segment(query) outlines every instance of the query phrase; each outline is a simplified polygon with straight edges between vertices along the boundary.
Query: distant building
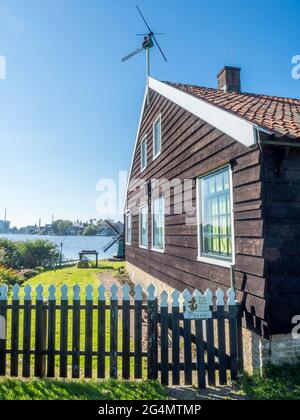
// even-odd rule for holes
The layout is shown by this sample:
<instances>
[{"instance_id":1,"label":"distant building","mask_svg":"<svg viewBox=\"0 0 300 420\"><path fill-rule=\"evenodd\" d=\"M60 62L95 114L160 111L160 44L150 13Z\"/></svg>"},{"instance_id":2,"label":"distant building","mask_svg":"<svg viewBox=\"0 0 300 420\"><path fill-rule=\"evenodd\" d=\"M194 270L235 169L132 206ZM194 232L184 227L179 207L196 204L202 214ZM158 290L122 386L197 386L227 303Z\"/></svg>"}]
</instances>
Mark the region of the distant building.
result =
<instances>
[{"instance_id":1,"label":"distant building","mask_svg":"<svg viewBox=\"0 0 300 420\"><path fill-rule=\"evenodd\" d=\"M0 221L0 233L8 233L10 230L10 223L9 221L1 220Z\"/></svg>"}]
</instances>

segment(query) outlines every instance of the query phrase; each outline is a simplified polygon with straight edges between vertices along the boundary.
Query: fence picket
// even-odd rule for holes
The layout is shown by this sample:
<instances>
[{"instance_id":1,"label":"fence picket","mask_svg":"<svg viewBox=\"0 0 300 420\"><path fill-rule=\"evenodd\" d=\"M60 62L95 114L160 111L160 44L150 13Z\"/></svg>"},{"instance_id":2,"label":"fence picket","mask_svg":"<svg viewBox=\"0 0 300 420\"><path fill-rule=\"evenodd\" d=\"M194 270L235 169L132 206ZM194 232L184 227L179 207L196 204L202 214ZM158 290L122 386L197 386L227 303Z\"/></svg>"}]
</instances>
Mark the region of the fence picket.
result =
<instances>
[{"instance_id":1,"label":"fence picket","mask_svg":"<svg viewBox=\"0 0 300 420\"><path fill-rule=\"evenodd\" d=\"M101 284L98 289L98 352L97 375L98 378L105 378L105 353L106 345L105 341L106 317L106 310L105 306L106 304L105 287Z\"/></svg>"},{"instance_id":2,"label":"fence picket","mask_svg":"<svg viewBox=\"0 0 300 420\"><path fill-rule=\"evenodd\" d=\"M206 381L205 356L204 348L203 331L203 321L201 320L197 320L195 321L196 343L196 347L197 369L197 378L198 386L201 390L202 389L206 388Z\"/></svg>"},{"instance_id":3,"label":"fence picket","mask_svg":"<svg viewBox=\"0 0 300 420\"><path fill-rule=\"evenodd\" d=\"M191 343L191 321L187 319L184 319L184 369L185 385L192 385L192 357L191 350L192 352ZM186 289L183 293L185 304L186 307L187 305L188 300L190 297L190 292Z\"/></svg>"},{"instance_id":4,"label":"fence picket","mask_svg":"<svg viewBox=\"0 0 300 420\"><path fill-rule=\"evenodd\" d=\"M35 327L36 325L35 334L35 363L34 368L35 376L40 378L45 376L46 372L46 355L43 353L45 349L46 336L45 325L46 313L44 310L43 292L43 288L40 284L36 289L36 314Z\"/></svg>"},{"instance_id":5,"label":"fence picket","mask_svg":"<svg viewBox=\"0 0 300 420\"><path fill-rule=\"evenodd\" d=\"M61 288L61 302L60 325L60 377L67 378L68 374L68 353L67 355L68 349L68 324L69 326L68 317L68 288L65 284Z\"/></svg>"},{"instance_id":6,"label":"fence picket","mask_svg":"<svg viewBox=\"0 0 300 420\"><path fill-rule=\"evenodd\" d=\"M86 294L85 317L85 357L84 362L85 360L85 378L92 378L92 363L93 341L93 288L90 284L86 288Z\"/></svg>"},{"instance_id":7,"label":"fence picket","mask_svg":"<svg viewBox=\"0 0 300 420\"><path fill-rule=\"evenodd\" d=\"M11 377L17 377L19 369L18 363L19 349L19 292L20 288L18 284L14 285L12 290L13 292L12 309L11 332Z\"/></svg>"},{"instance_id":8,"label":"fence picket","mask_svg":"<svg viewBox=\"0 0 300 420\"><path fill-rule=\"evenodd\" d=\"M114 284L111 288L110 317L110 377L115 380L118 376L118 299L117 295L118 291L118 287Z\"/></svg>"},{"instance_id":9,"label":"fence picket","mask_svg":"<svg viewBox=\"0 0 300 420\"><path fill-rule=\"evenodd\" d=\"M0 286L0 316L2 316L5 320L5 335L6 337L7 325L7 295L8 289L6 284L4 284ZM6 340L4 339L0 339L0 376L5 376L6 372Z\"/></svg>"},{"instance_id":10,"label":"fence picket","mask_svg":"<svg viewBox=\"0 0 300 420\"><path fill-rule=\"evenodd\" d=\"M218 333L218 348L219 370L219 379L220 385L227 385L226 362L226 353L225 330L224 306L224 292L219 288L216 293L217 299L217 311Z\"/></svg>"},{"instance_id":11,"label":"fence picket","mask_svg":"<svg viewBox=\"0 0 300 420\"><path fill-rule=\"evenodd\" d=\"M73 322L72 329L73 333L72 342L72 378L80 378L80 288L78 284L73 287Z\"/></svg>"},{"instance_id":12,"label":"fence picket","mask_svg":"<svg viewBox=\"0 0 300 420\"><path fill-rule=\"evenodd\" d=\"M214 326L213 319L209 319L206 321L207 347L207 352L208 374L208 384L211 386L215 386L216 382L215 369L215 362L214 339ZM212 292L208 289L205 294L207 297L210 303L210 310L213 311Z\"/></svg>"},{"instance_id":13,"label":"fence picket","mask_svg":"<svg viewBox=\"0 0 300 420\"><path fill-rule=\"evenodd\" d=\"M31 316L32 310L31 291L31 287L27 284L24 289L25 294L24 298L23 333L23 360L22 377L26 378L30 377L31 369L31 357L30 353L31 347Z\"/></svg>"},{"instance_id":14,"label":"fence picket","mask_svg":"<svg viewBox=\"0 0 300 420\"><path fill-rule=\"evenodd\" d=\"M130 294L129 296L130 291L130 287L127 283L123 287L122 313L122 351L123 355L122 362L122 371L123 379L130 379Z\"/></svg>"},{"instance_id":15,"label":"fence picket","mask_svg":"<svg viewBox=\"0 0 300 420\"><path fill-rule=\"evenodd\" d=\"M154 285L150 285L147 290L148 292L148 307L147 311L148 331L148 362L147 366L148 372L148 379L152 380L156 380L158 377L158 366L157 368L158 360L158 351L157 328L157 300L155 295L156 289Z\"/></svg>"},{"instance_id":16,"label":"fence picket","mask_svg":"<svg viewBox=\"0 0 300 420\"><path fill-rule=\"evenodd\" d=\"M228 301L227 301L229 317L229 326L230 358L230 362L231 380L234 381L237 379L238 373L238 350L237 327L237 307L235 299L235 293L233 289L229 289L227 293Z\"/></svg>"},{"instance_id":17,"label":"fence picket","mask_svg":"<svg viewBox=\"0 0 300 420\"><path fill-rule=\"evenodd\" d=\"M136 285L134 290L135 292L134 320L134 376L137 380L142 378L142 298L143 300L142 293L142 289L140 285Z\"/></svg>"},{"instance_id":18,"label":"fence picket","mask_svg":"<svg viewBox=\"0 0 300 420\"><path fill-rule=\"evenodd\" d=\"M49 291L48 304L48 354L47 373L47 377L53 378L55 375L55 348L56 326L56 297L55 295L56 289L54 285L51 285L48 290Z\"/></svg>"},{"instance_id":19,"label":"fence picket","mask_svg":"<svg viewBox=\"0 0 300 420\"><path fill-rule=\"evenodd\" d=\"M172 307L172 385L180 385L180 365L179 367L180 359L180 349L179 326L179 296L180 296L179 292L175 290L172 295L172 302L173 300Z\"/></svg>"},{"instance_id":20,"label":"fence picket","mask_svg":"<svg viewBox=\"0 0 300 420\"><path fill-rule=\"evenodd\" d=\"M161 383L166 386L169 385L169 346L168 323L168 299L169 297L167 292L163 291L161 295L160 311L161 315Z\"/></svg>"}]
</instances>

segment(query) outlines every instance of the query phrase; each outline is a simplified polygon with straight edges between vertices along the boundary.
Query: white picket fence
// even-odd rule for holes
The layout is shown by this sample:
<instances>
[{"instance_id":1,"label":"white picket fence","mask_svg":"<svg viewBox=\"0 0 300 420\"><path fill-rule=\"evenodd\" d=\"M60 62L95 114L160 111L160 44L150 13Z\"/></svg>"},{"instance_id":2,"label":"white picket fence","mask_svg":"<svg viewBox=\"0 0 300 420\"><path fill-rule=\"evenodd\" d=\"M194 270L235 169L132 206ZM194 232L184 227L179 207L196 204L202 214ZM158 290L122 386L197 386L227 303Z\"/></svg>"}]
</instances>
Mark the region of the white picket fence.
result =
<instances>
[{"instance_id":1,"label":"white picket fence","mask_svg":"<svg viewBox=\"0 0 300 420\"><path fill-rule=\"evenodd\" d=\"M0 318L11 323L11 336L0 340L0 376L10 375L64 377L70 375L74 378L96 376L100 378L107 376L114 378L121 376L125 379L132 377L140 378L145 375L143 360L147 360L146 376L150 379L160 378L163 384L180 384L183 379L186 384L192 384L196 374L198 386L204 387L207 382L211 385L216 384L216 371L219 371L220 384L227 382L227 371L231 371L231 378L235 379L242 363L241 324L241 310L233 289L229 289L226 294L219 288L215 295L208 289L203 295L197 290L192 293L186 289L182 294L176 290L170 295L164 290L158 297L155 285L151 284L145 292L139 284L132 289L126 284L120 288L114 283L108 291L102 284L96 289L89 285L82 292L79 285L74 285L71 289L64 285L59 289L53 284L45 291L42 285L37 286L34 292L29 284L22 289L16 284L9 293L6 285L0 285ZM33 334L35 343L32 347L31 338ZM109 329L109 343L107 343L107 329ZM68 345L70 335L72 339L72 346ZM120 335L119 328L120 322L122 326ZM134 369L130 363L133 358ZM84 340L80 338L83 332Z\"/></svg>"}]
</instances>

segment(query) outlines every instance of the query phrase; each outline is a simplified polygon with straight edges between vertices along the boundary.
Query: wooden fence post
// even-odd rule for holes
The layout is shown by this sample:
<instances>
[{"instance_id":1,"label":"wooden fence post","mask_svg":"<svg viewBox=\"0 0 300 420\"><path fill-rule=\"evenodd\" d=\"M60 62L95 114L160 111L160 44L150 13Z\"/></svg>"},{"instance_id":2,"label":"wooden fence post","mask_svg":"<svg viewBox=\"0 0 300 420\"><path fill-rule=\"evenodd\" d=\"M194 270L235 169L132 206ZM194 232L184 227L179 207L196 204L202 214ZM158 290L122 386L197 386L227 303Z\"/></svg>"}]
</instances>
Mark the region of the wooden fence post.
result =
<instances>
[{"instance_id":1,"label":"wooden fence post","mask_svg":"<svg viewBox=\"0 0 300 420\"><path fill-rule=\"evenodd\" d=\"M110 377L113 379L117 379L118 375L118 295L117 297L118 292L118 288L114 283L111 288L110 315Z\"/></svg>"},{"instance_id":2,"label":"wooden fence post","mask_svg":"<svg viewBox=\"0 0 300 420\"><path fill-rule=\"evenodd\" d=\"M3 317L2 319L4 326L4 333L5 339L0 339L0 376L5 376L6 374L6 344L7 322L7 296L8 288L6 284L4 284L0 286L0 316Z\"/></svg>"},{"instance_id":3,"label":"wooden fence post","mask_svg":"<svg viewBox=\"0 0 300 420\"><path fill-rule=\"evenodd\" d=\"M134 375L136 379L142 379L142 302L143 298L142 293L142 288L140 285L136 285L134 289L135 293L134 321Z\"/></svg>"},{"instance_id":4,"label":"wooden fence post","mask_svg":"<svg viewBox=\"0 0 300 420\"><path fill-rule=\"evenodd\" d=\"M122 355L123 353L122 362L122 371L123 379L129 380L130 376L130 293L130 287L127 283L123 286L122 309Z\"/></svg>"},{"instance_id":5,"label":"wooden fence post","mask_svg":"<svg viewBox=\"0 0 300 420\"><path fill-rule=\"evenodd\" d=\"M98 289L98 349L97 378L105 378L105 356L106 344L105 346L106 334L105 335L106 327L106 291L104 286L100 285Z\"/></svg>"},{"instance_id":6,"label":"wooden fence post","mask_svg":"<svg viewBox=\"0 0 300 420\"><path fill-rule=\"evenodd\" d=\"M72 343L72 378L80 378L80 303L81 305L80 296L80 288L78 284L73 287L73 322L72 328L73 332Z\"/></svg>"},{"instance_id":7,"label":"wooden fence post","mask_svg":"<svg viewBox=\"0 0 300 420\"><path fill-rule=\"evenodd\" d=\"M32 308L31 287L27 284L24 289L24 312L23 319L24 317L23 334L23 362L22 377L26 378L30 377L31 369L31 353L30 355L31 347L31 316Z\"/></svg>"},{"instance_id":8,"label":"wooden fence post","mask_svg":"<svg viewBox=\"0 0 300 420\"><path fill-rule=\"evenodd\" d=\"M176 289L172 294L172 385L180 385L180 353L179 318L179 298L180 294Z\"/></svg>"},{"instance_id":9,"label":"wooden fence post","mask_svg":"<svg viewBox=\"0 0 300 420\"><path fill-rule=\"evenodd\" d=\"M168 323L168 300L169 296L167 292L163 291L160 297L160 305L161 327L161 332L160 336L161 344L161 383L166 386L169 385L169 343L168 328L169 330Z\"/></svg>"},{"instance_id":10,"label":"wooden fence post","mask_svg":"<svg viewBox=\"0 0 300 420\"><path fill-rule=\"evenodd\" d=\"M53 285L51 285L48 290L48 348L48 354L47 373L47 377L52 378L55 376L55 349L56 327L56 297L55 295L56 291L56 287Z\"/></svg>"},{"instance_id":11,"label":"wooden fence post","mask_svg":"<svg viewBox=\"0 0 300 420\"><path fill-rule=\"evenodd\" d=\"M20 287L16 283L13 287L12 309L11 330L11 377L18 377L19 368L18 364L19 348L19 293Z\"/></svg>"},{"instance_id":12,"label":"wooden fence post","mask_svg":"<svg viewBox=\"0 0 300 420\"><path fill-rule=\"evenodd\" d=\"M69 326L68 317L68 287L64 284L61 288L61 296L60 331L60 377L67 378L68 374L68 324Z\"/></svg>"},{"instance_id":13,"label":"wooden fence post","mask_svg":"<svg viewBox=\"0 0 300 420\"><path fill-rule=\"evenodd\" d=\"M192 385L192 357L191 350L192 352L191 345L191 321L188 319L184 319L184 333L183 331L184 337L184 369L185 385ZM189 291L189 290L186 289L183 293L184 301L184 307L186 308L191 295Z\"/></svg>"},{"instance_id":14,"label":"wooden fence post","mask_svg":"<svg viewBox=\"0 0 300 420\"><path fill-rule=\"evenodd\" d=\"M242 322L243 312L242 304L240 302L236 301L237 309L237 326L238 354L238 369L239 373L243 372L244 368L243 346Z\"/></svg>"},{"instance_id":15,"label":"wooden fence post","mask_svg":"<svg viewBox=\"0 0 300 420\"><path fill-rule=\"evenodd\" d=\"M148 309L147 313L148 329L148 361L147 365L148 371L148 379L152 380L156 380L158 377L158 349L157 330L158 326L157 313L157 300L155 294L156 290L155 286L151 284L147 289L148 293Z\"/></svg>"},{"instance_id":16,"label":"wooden fence post","mask_svg":"<svg viewBox=\"0 0 300 420\"><path fill-rule=\"evenodd\" d=\"M234 381L238 378L238 352L237 329L237 308L235 298L235 291L231 288L227 293L228 299L227 303L228 307L229 319L229 332L230 352L231 380Z\"/></svg>"},{"instance_id":17,"label":"wooden fence post","mask_svg":"<svg viewBox=\"0 0 300 420\"><path fill-rule=\"evenodd\" d=\"M225 305L224 300L224 292L219 288L216 293L217 299L217 311L218 333L218 348L219 370L219 381L221 385L227 385L226 360L226 352L225 329L224 306Z\"/></svg>"},{"instance_id":18,"label":"wooden fence post","mask_svg":"<svg viewBox=\"0 0 300 420\"><path fill-rule=\"evenodd\" d=\"M196 344L197 371L197 378L198 386L201 390L202 389L206 388L206 376L204 347L203 332L203 319L199 319L195 321ZM201 293L197 289L194 293L194 297Z\"/></svg>"}]
</instances>

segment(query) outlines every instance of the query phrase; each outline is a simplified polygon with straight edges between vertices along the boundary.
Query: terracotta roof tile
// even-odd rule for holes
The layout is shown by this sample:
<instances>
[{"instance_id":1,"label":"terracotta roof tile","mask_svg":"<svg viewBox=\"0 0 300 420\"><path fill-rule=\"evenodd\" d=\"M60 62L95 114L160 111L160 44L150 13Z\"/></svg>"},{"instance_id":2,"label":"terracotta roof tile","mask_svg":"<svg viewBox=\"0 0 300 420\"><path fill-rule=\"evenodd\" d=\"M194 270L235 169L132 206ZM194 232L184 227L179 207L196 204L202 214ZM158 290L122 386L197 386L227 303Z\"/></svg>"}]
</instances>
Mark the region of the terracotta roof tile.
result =
<instances>
[{"instance_id":1,"label":"terracotta roof tile","mask_svg":"<svg viewBox=\"0 0 300 420\"><path fill-rule=\"evenodd\" d=\"M256 94L224 92L220 90L179 83L163 82L208 102L227 111L231 112L247 120L252 123L257 125L270 131L279 137L287 136L296 139L300 139L300 99L286 98Z\"/></svg>"}]
</instances>

